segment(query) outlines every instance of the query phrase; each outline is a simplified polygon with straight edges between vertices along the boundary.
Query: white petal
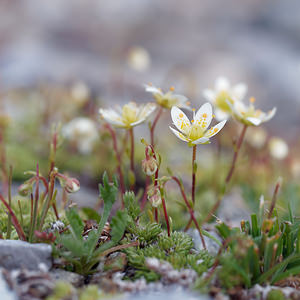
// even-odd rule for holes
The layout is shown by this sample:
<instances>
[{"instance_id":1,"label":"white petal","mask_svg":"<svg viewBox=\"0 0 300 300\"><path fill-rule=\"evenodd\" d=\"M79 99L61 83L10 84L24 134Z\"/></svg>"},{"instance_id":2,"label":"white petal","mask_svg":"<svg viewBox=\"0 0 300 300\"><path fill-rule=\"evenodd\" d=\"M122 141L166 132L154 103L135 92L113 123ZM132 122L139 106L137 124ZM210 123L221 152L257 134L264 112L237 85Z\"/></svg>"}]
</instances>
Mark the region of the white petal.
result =
<instances>
[{"instance_id":1,"label":"white petal","mask_svg":"<svg viewBox=\"0 0 300 300\"><path fill-rule=\"evenodd\" d=\"M146 120L146 118L142 118L137 121L132 123L130 123L131 128L132 127L136 126L142 123Z\"/></svg>"},{"instance_id":2,"label":"white petal","mask_svg":"<svg viewBox=\"0 0 300 300\"><path fill-rule=\"evenodd\" d=\"M162 91L154 86L146 84L144 85L146 92L148 92L157 94L161 94L161 95L163 94Z\"/></svg>"},{"instance_id":3,"label":"white petal","mask_svg":"<svg viewBox=\"0 0 300 300\"><path fill-rule=\"evenodd\" d=\"M169 97L173 99L175 99L173 98L177 99L177 103L176 106L178 107L182 107L182 105L185 105L188 100L188 98L186 96L178 94L173 94Z\"/></svg>"},{"instance_id":4,"label":"white petal","mask_svg":"<svg viewBox=\"0 0 300 300\"><path fill-rule=\"evenodd\" d=\"M248 117L245 119L254 125L257 126L261 124L262 122L262 120L258 118L252 117Z\"/></svg>"},{"instance_id":5,"label":"white petal","mask_svg":"<svg viewBox=\"0 0 300 300\"><path fill-rule=\"evenodd\" d=\"M139 109L138 116L138 118L148 118L151 113L153 113L157 106L155 103L148 103L145 105L141 105Z\"/></svg>"},{"instance_id":6,"label":"white petal","mask_svg":"<svg viewBox=\"0 0 300 300\"><path fill-rule=\"evenodd\" d=\"M221 91L225 91L229 90L230 86L230 83L228 79L224 77L219 77L216 79L215 86L216 91L220 92Z\"/></svg>"},{"instance_id":7,"label":"white petal","mask_svg":"<svg viewBox=\"0 0 300 300\"><path fill-rule=\"evenodd\" d=\"M183 111L178 108L179 107L173 106L171 110L171 116L173 123L177 128L179 131L183 132L187 131L185 130L191 126L191 125L189 120Z\"/></svg>"},{"instance_id":8,"label":"white petal","mask_svg":"<svg viewBox=\"0 0 300 300\"><path fill-rule=\"evenodd\" d=\"M215 112L216 118L217 121L221 121L229 118L230 116L231 115L226 112L224 112L224 111L217 108L215 108Z\"/></svg>"},{"instance_id":9,"label":"white petal","mask_svg":"<svg viewBox=\"0 0 300 300\"><path fill-rule=\"evenodd\" d=\"M236 85L232 88L232 91L234 100L238 100L238 101L242 100L245 96L247 92L247 85L243 83L240 83Z\"/></svg>"},{"instance_id":10,"label":"white petal","mask_svg":"<svg viewBox=\"0 0 300 300\"><path fill-rule=\"evenodd\" d=\"M190 143L194 145L199 144L205 144L209 142L209 138L207 137L202 137Z\"/></svg>"},{"instance_id":11,"label":"white petal","mask_svg":"<svg viewBox=\"0 0 300 300\"><path fill-rule=\"evenodd\" d=\"M218 133L224 126L226 124L227 120L224 120L222 121L208 130L205 134L205 137L209 137L208 138L212 137Z\"/></svg>"},{"instance_id":12,"label":"white petal","mask_svg":"<svg viewBox=\"0 0 300 300\"><path fill-rule=\"evenodd\" d=\"M205 89L202 94L203 94L203 96L206 100L211 102L213 103L215 102L216 94L213 90L209 89Z\"/></svg>"},{"instance_id":13,"label":"white petal","mask_svg":"<svg viewBox=\"0 0 300 300\"><path fill-rule=\"evenodd\" d=\"M265 117L264 117L262 121L265 122L269 121L270 119L274 117L275 114L277 109L276 108L275 106L271 111L267 113Z\"/></svg>"},{"instance_id":14,"label":"white petal","mask_svg":"<svg viewBox=\"0 0 300 300\"><path fill-rule=\"evenodd\" d=\"M176 136L183 141L188 142L188 138L187 140L186 137L181 133L173 128L169 126L169 127Z\"/></svg>"},{"instance_id":15,"label":"white petal","mask_svg":"<svg viewBox=\"0 0 300 300\"><path fill-rule=\"evenodd\" d=\"M121 118L119 114L117 114L114 110L110 109L104 110L106 109L100 109L99 112L102 118L107 122L113 125L120 127L124 127L124 123L123 123Z\"/></svg>"},{"instance_id":16,"label":"white petal","mask_svg":"<svg viewBox=\"0 0 300 300\"><path fill-rule=\"evenodd\" d=\"M200 107L195 116L194 123L199 125L205 130L207 129L211 122L212 118L212 108L211 104L207 102Z\"/></svg>"}]
</instances>

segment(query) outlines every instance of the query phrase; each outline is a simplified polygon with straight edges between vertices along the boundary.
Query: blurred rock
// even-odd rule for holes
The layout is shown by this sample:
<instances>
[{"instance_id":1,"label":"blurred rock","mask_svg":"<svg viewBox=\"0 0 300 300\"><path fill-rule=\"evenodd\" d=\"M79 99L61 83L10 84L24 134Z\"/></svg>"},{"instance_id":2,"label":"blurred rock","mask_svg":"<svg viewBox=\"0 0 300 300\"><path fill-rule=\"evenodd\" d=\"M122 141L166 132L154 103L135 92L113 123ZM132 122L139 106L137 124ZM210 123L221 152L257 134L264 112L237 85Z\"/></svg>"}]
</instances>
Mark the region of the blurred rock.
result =
<instances>
[{"instance_id":1,"label":"blurred rock","mask_svg":"<svg viewBox=\"0 0 300 300\"><path fill-rule=\"evenodd\" d=\"M32 244L18 240L0 240L0 266L8 270L18 269L22 268L30 270L41 270L46 271L50 269L52 265L52 257L51 255L52 251L52 246L45 244Z\"/></svg>"},{"instance_id":2,"label":"blurred rock","mask_svg":"<svg viewBox=\"0 0 300 300\"><path fill-rule=\"evenodd\" d=\"M79 287L83 285L84 283L84 278L83 276L76 273L71 272L63 270L64 269L51 269L49 273L51 278L55 281L65 281L71 284L76 287Z\"/></svg>"},{"instance_id":3,"label":"blurred rock","mask_svg":"<svg viewBox=\"0 0 300 300\"><path fill-rule=\"evenodd\" d=\"M0 272L0 291L1 299L6 300L17 300L17 298L15 294L9 287L7 283L2 274L2 272Z\"/></svg>"}]
</instances>

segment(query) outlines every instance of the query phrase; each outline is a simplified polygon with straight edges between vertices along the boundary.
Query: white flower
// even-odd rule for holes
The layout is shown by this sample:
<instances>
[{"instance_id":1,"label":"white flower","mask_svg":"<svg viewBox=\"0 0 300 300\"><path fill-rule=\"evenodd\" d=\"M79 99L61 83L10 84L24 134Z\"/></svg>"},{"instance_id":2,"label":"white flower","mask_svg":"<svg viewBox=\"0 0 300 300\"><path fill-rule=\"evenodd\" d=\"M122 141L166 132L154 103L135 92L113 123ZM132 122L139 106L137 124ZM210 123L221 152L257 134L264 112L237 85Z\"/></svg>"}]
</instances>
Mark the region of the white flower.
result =
<instances>
[{"instance_id":1,"label":"white flower","mask_svg":"<svg viewBox=\"0 0 300 300\"><path fill-rule=\"evenodd\" d=\"M88 154L92 151L94 143L98 138L98 131L95 122L87 118L79 117L81 118L76 118L71 121L62 128L62 135L67 139L75 143L80 153L84 154Z\"/></svg>"},{"instance_id":2,"label":"white flower","mask_svg":"<svg viewBox=\"0 0 300 300\"><path fill-rule=\"evenodd\" d=\"M289 148L286 142L282 139L277 137L274 137L270 139L269 144L269 150L272 157L276 159L281 160L286 158L289 152Z\"/></svg>"},{"instance_id":3,"label":"white flower","mask_svg":"<svg viewBox=\"0 0 300 300\"><path fill-rule=\"evenodd\" d=\"M209 143L210 138L217 134L224 126L227 120L222 121L208 130L210 124L212 119L212 107L210 103L206 103L200 107L200 108L195 115L195 110L193 110L194 113L193 120L190 122L186 115L177 107L172 107L171 113L171 117L174 124L178 130L171 127L170 128L175 135L180 139L186 142L191 146L198 144L205 144Z\"/></svg>"},{"instance_id":4,"label":"white flower","mask_svg":"<svg viewBox=\"0 0 300 300\"><path fill-rule=\"evenodd\" d=\"M266 142L267 138L267 132L261 127L251 127L249 131L248 129L247 135L245 137L246 141L254 148L258 149L262 149Z\"/></svg>"},{"instance_id":5,"label":"white flower","mask_svg":"<svg viewBox=\"0 0 300 300\"><path fill-rule=\"evenodd\" d=\"M156 87L151 84L147 84L143 86L145 86L146 92L151 92L158 105L162 106L164 108L170 109L174 106L176 106L182 108L190 109L188 100L185 96L173 93L175 87L171 87L169 91L165 93L159 88Z\"/></svg>"},{"instance_id":6,"label":"white flower","mask_svg":"<svg viewBox=\"0 0 300 300\"><path fill-rule=\"evenodd\" d=\"M216 119L220 121L226 119L230 116L230 108L228 104L228 100L232 105L236 101L241 101L244 97L247 92L247 86L243 83L239 83L231 87L229 80L224 77L218 77L215 82L214 89L204 89L203 94L204 98L214 104L216 108L215 111Z\"/></svg>"},{"instance_id":7,"label":"white flower","mask_svg":"<svg viewBox=\"0 0 300 300\"><path fill-rule=\"evenodd\" d=\"M141 47L134 47L130 49L128 57L128 63L131 68L137 71L141 71L140 72L147 70L149 68L151 61L150 56L147 50Z\"/></svg>"},{"instance_id":8,"label":"white flower","mask_svg":"<svg viewBox=\"0 0 300 300\"><path fill-rule=\"evenodd\" d=\"M117 127L129 129L140 124L144 122L156 108L156 105L153 103L138 105L134 102L130 102L122 107L117 107L116 110L110 109L100 109L99 112L101 117L107 122Z\"/></svg>"},{"instance_id":9,"label":"white flower","mask_svg":"<svg viewBox=\"0 0 300 300\"><path fill-rule=\"evenodd\" d=\"M235 101L232 105L229 101L228 103L231 108L233 117L238 121L246 125L251 126L258 126L263 123L269 121L274 116L276 112L276 108L275 107L267 113L260 111L262 110L255 109L254 105L252 104L256 101L255 100L254 98L250 98L250 104L247 106L243 103L239 101Z\"/></svg>"},{"instance_id":10,"label":"white flower","mask_svg":"<svg viewBox=\"0 0 300 300\"><path fill-rule=\"evenodd\" d=\"M71 87L71 94L75 102L79 105L81 105L85 104L88 100L90 96L90 91L88 87L85 83L82 82L78 82Z\"/></svg>"}]
</instances>

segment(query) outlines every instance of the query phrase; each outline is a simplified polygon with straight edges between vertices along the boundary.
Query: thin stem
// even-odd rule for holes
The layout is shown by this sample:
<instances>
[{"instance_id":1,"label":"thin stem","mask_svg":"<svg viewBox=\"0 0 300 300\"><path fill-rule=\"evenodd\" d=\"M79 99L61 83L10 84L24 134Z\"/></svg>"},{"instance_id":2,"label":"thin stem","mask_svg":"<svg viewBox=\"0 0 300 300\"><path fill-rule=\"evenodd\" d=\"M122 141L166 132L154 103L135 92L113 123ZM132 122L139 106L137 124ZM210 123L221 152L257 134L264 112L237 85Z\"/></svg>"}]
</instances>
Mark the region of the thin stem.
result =
<instances>
[{"instance_id":1,"label":"thin stem","mask_svg":"<svg viewBox=\"0 0 300 300\"><path fill-rule=\"evenodd\" d=\"M117 171L119 176L121 192L122 206L123 208L124 206L123 194L125 193L125 187L123 174L122 169L122 163L121 156L118 150L117 144L117 140L115 132L112 127L108 124L106 124L105 127L107 128L111 135L113 143L113 146L117 160L118 165L117 166Z\"/></svg>"},{"instance_id":2,"label":"thin stem","mask_svg":"<svg viewBox=\"0 0 300 300\"><path fill-rule=\"evenodd\" d=\"M274 210L278 194L280 186L281 186L281 177L277 182L275 187L271 203L268 216L269 220L271 218Z\"/></svg>"},{"instance_id":3,"label":"thin stem","mask_svg":"<svg viewBox=\"0 0 300 300\"><path fill-rule=\"evenodd\" d=\"M197 145L193 146L192 165L192 201L194 205L195 203L195 189L196 173L196 166L195 168L196 154L197 146L195 146Z\"/></svg>"},{"instance_id":4,"label":"thin stem","mask_svg":"<svg viewBox=\"0 0 300 300\"><path fill-rule=\"evenodd\" d=\"M163 191L161 191L162 197L162 203L164 214L165 219L167 227L168 236L170 237L170 227L169 220L167 212L166 204L165 199L163 193Z\"/></svg>"},{"instance_id":5,"label":"thin stem","mask_svg":"<svg viewBox=\"0 0 300 300\"><path fill-rule=\"evenodd\" d=\"M129 129L130 141L131 146L130 151L130 168L133 174L134 174L134 137L133 128L131 128Z\"/></svg>"},{"instance_id":6,"label":"thin stem","mask_svg":"<svg viewBox=\"0 0 300 300\"><path fill-rule=\"evenodd\" d=\"M177 177L173 176L172 177L172 178L178 185L180 189L182 196L187 207L189 211L191 218L193 221L199 233L202 244L204 249L206 250L206 246L203 234L202 235L202 231L194 215L194 212L190 204L187 199L184 189L180 181Z\"/></svg>"},{"instance_id":7,"label":"thin stem","mask_svg":"<svg viewBox=\"0 0 300 300\"><path fill-rule=\"evenodd\" d=\"M156 116L154 120L150 129L150 134L151 144L154 148L154 131L158 121L161 116L161 115L163 111L163 107L162 109L161 105Z\"/></svg>"},{"instance_id":8,"label":"thin stem","mask_svg":"<svg viewBox=\"0 0 300 300\"><path fill-rule=\"evenodd\" d=\"M10 166L9 171L8 188L8 203L11 208L12 197L11 193L12 179L12 166ZM11 224L12 226L11 220L11 216L9 213L8 217L7 232L7 239L10 239L11 233Z\"/></svg>"},{"instance_id":9,"label":"thin stem","mask_svg":"<svg viewBox=\"0 0 300 300\"><path fill-rule=\"evenodd\" d=\"M246 131L248 126L246 125L244 125L244 126L241 133L236 146L230 170L229 171L225 181L226 185L230 182L231 179L234 172L238 156L241 146L245 136Z\"/></svg>"},{"instance_id":10,"label":"thin stem","mask_svg":"<svg viewBox=\"0 0 300 300\"><path fill-rule=\"evenodd\" d=\"M2 180L2 191L5 196L7 196L8 190L8 178L6 166L6 153L5 148L4 133L4 129L1 125L0 130L0 160L1 164Z\"/></svg>"},{"instance_id":11,"label":"thin stem","mask_svg":"<svg viewBox=\"0 0 300 300\"><path fill-rule=\"evenodd\" d=\"M218 209L225 194L229 183L233 175L235 168L239 152L240 152L241 146L243 142L247 128L249 126L245 125L244 126L238 140L237 144L235 148L234 154L231 166L225 180L225 184L219 196L217 201L205 219L204 222L208 222L213 215L215 214Z\"/></svg>"}]
</instances>

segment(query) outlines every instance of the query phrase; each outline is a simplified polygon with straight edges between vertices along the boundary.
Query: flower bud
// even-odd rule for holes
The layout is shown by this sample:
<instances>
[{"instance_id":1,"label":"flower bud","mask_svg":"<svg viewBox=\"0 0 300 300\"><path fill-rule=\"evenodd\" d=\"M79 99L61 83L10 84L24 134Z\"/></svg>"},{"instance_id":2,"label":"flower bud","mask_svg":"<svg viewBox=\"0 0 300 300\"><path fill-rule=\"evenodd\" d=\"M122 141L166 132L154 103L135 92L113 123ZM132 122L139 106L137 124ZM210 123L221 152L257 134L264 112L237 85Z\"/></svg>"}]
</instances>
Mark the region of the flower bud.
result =
<instances>
[{"instance_id":1,"label":"flower bud","mask_svg":"<svg viewBox=\"0 0 300 300\"><path fill-rule=\"evenodd\" d=\"M157 160L152 157L148 157L150 158L145 158L142 162L142 169L144 173L148 176L151 176L155 174L158 168L158 165Z\"/></svg>"},{"instance_id":2,"label":"flower bud","mask_svg":"<svg viewBox=\"0 0 300 300\"><path fill-rule=\"evenodd\" d=\"M148 190L148 199L152 206L156 208L160 205L162 201L161 196L161 195L160 191L158 187L154 187Z\"/></svg>"},{"instance_id":3,"label":"flower bud","mask_svg":"<svg viewBox=\"0 0 300 300\"><path fill-rule=\"evenodd\" d=\"M31 193L33 186L34 182L33 180L30 180L26 181L22 184L20 185L18 189L18 193L22 196L26 196Z\"/></svg>"},{"instance_id":4,"label":"flower bud","mask_svg":"<svg viewBox=\"0 0 300 300\"><path fill-rule=\"evenodd\" d=\"M80 187L80 185L79 181L75 178L68 178L65 183L65 188L68 193L74 193L78 191L79 191Z\"/></svg>"}]
</instances>

